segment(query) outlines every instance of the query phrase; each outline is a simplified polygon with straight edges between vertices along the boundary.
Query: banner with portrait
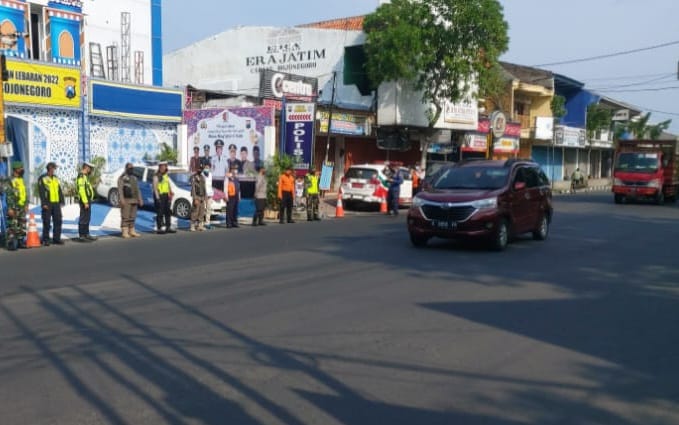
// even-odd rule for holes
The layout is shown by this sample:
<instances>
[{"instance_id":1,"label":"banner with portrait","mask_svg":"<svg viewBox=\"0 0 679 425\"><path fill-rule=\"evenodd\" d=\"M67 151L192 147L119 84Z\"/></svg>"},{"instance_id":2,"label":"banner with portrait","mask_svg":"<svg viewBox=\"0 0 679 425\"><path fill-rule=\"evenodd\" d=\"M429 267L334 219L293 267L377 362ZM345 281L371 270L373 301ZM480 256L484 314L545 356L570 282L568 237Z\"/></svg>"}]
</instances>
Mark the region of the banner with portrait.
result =
<instances>
[{"instance_id":1,"label":"banner with portrait","mask_svg":"<svg viewBox=\"0 0 679 425\"><path fill-rule=\"evenodd\" d=\"M267 150L265 134L265 128L274 125L274 110L269 107L251 107L247 108L184 110L184 121L187 126L187 133L189 145L189 155L193 155L194 148L198 147L199 155L209 159L212 167L214 179L222 180L229 168L236 164L240 175L253 176L257 169L265 159L264 155Z\"/></svg>"}]
</instances>

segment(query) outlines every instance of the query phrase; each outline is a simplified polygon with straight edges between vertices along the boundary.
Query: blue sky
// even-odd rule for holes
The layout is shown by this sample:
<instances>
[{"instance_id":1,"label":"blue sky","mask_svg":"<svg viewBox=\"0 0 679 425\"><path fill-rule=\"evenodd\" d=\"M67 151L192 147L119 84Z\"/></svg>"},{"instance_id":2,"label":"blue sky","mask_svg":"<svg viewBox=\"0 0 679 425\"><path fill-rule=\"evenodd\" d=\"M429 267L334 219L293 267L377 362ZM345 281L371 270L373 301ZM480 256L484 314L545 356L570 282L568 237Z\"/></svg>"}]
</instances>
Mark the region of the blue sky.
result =
<instances>
[{"instance_id":1,"label":"blue sky","mask_svg":"<svg viewBox=\"0 0 679 425\"><path fill-rule=\"evenodd\" d=\"M502 59L525 65L538 65L607 54L679 41L676 19L679 14L679 0L656 0L645 2L634 0L501 0L510 29L510 49ZM172 51L230 28L249 25L293 26L297 24L369 13L377 7L378 0L346 0L333 2L305 0L286 1L254 0L236 2L231 0L163 0L163 13L164 51ZM679 134L679 102L675 101L679 90L667 87L679 87L677 79L677 64L679 60L679 43L670 46L602 60L546 67L551 70L587 83L588 87L608 96L631 103L646 110L663 111L672 114L653 113L653 121L674 118L672 130Z\"/></svg>"}]
</instances>

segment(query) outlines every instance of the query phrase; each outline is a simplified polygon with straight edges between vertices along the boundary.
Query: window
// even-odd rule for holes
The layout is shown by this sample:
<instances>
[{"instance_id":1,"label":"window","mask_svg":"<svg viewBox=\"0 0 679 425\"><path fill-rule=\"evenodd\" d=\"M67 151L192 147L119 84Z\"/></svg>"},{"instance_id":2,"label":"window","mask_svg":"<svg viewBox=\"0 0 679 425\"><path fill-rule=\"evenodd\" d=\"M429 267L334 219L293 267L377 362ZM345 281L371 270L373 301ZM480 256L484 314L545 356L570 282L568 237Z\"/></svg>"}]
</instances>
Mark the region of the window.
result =
<instances>
[{"instance_id":1,"label":"window","mask_svg":"<svg viewBox=\"0 0 679 425\"><path fill-rule=\"evenodd\" d=\"M365 168L351 167L345 174L345 178L360 179L364 179L369 180L377 178L377 171L373 169Z\"/></svg>"},{"instance_id":2,"label":"window","mask_svg":"<svg viewBox=\"0 0 679 425\"><path fill-rule=\"evenodd\" d=\"M539 176L536 169L534 168L526 168L528 167L524 168L525 171L527 187L530 188L535 188L540 186Z\"/></svg>"},{"instance_id":3,"label":"window","mask_svg":"<svg viewBox=\"0 0 679 425\"><path fill-rule=\"evenodd\" d=\"M549 179L546 175L542 169L538 168L537 167L536 171L538 174L539 182L540 186L549 186L550 184Z\"/></svg>"}]
</instances>

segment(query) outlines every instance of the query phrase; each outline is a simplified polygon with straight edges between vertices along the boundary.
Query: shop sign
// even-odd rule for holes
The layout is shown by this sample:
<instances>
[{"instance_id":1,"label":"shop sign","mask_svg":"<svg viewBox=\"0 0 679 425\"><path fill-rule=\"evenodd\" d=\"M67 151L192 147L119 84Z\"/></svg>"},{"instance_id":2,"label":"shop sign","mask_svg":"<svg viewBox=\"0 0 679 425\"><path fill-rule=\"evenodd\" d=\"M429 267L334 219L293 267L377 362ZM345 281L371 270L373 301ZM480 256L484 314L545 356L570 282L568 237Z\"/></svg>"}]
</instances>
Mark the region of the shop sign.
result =
<instances>
[{"instance_id":1,"label":"shop sign","mask_svg":"<svg viewBox=\"0 0 679 425\"><path fill-rule=\"evenodd\" d=\"M535 135L535 139L540 140L552 140L554 136L554 119L550 117L536 117Z\"/></svg>"},{"instance_id":2,"label":"shop sign","mask_svg":"<svg viewBox=\"0 0 679 425\"><path fill-rule=\"evenodd\" d=\"M507 121L506 117L504 113L500 111L496 111L491 114L490 119L490 129L494 137L499 138L503 136L505 132L507 125Z\"/></svg>"},{"instance_id":3,"label":"shop sign","mask_svg":"<svg viewBox=\"0 0 679 425\"><path fill-rule=\"evenodd\" d=\"M507 153L513 153L519 151L519 143L520 139L512 137L502 137L495 140L493 147L493 151L498 153L502 152Z\"/></svg>"},{"instance_id":4,"label":"shop sign","mask_svg":"<svg viewBox=\"0 0 679 425\"><path fill-rule=\"evenodd\" d=\"M559 125L555 127L555 143L557 146L572 147L586 147L586 132L584 129Z\"/></svg>"},{"instance_id":5,"label":"shop sign","mask_svg":"<svg viewBox=\"0 0 679 425\"><path fill-rule=\"evenodd\" d=\"M488 138L487 134L477 133L467 133L464 138L462 149L464 151L484 152L487 151L488 143Z\"/></svg>"},{"instance_id":6,"label":"shop sign","mask_svg":"<svg viewBox=\"0 0 679 425\"><path fill-rule=\"evenodd\" d=\"M448 124L457 124L476 125L478 118L478 108L473 103L469 102L451 103L453 102L445 102L444 107L444 122Z\"/></svg>"},{"instance_id":7,"label":"shop sign","mask_svg":"<svg viewBox=\"0 0 679 425\"><path fill-rule=\"evenodd\" d=\"M357 116L352 114L344 113L337 113L333 112L332 117L332 134L338 134L362 136L367 135L366 117ZM328 130L329 116L329 112L324 111L320 113L320 132L327 134Z\"/></svg>"},{"instance_id":8,"label":"shop sign","mask_svg":"<svg viewBox=\"0 0 679 425\"><path fill-rule=\"evenodd\" d=\"M73 68L7 59L8 80L3 83L5 102L9 103L38 105L67 108L79 108L81 104L81 76L79 68Z\"/></svg>"},{"instance_id":9,"label":"shop sign","mask_svg":"<svg viewBox=\"0 0 679 425\"><path fill-rule=\"evenodd\" d=\"M311 103L287 103L285 106L285 153L293 157L294 161L294 168L301 170L308 170L312 163L312 150L314 134L315 112L315 104Z\"/></svg>"},{"instance_id":10,"label":"shop sign","mask_svg":"<svg viewBox=\"0 0 679 425\"><path fill-rule=\"evenodd\" d=\"M318 90L318 79L274 71L267 69L261 71L260 78L260 97L267 99L275 99L280 100L285 99L300 99L311 100L317 96Z\"/></svg>"}]
</instances>

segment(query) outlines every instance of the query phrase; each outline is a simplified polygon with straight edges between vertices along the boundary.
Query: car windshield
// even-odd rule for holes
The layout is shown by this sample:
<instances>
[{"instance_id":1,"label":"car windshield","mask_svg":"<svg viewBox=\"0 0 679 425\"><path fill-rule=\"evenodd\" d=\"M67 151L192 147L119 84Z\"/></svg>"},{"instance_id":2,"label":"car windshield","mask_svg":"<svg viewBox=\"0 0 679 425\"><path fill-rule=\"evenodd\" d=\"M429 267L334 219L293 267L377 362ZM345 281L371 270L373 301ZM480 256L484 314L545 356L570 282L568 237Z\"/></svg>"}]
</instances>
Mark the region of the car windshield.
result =
<instances>
[{"instance_id":1,"label":"car windshield","mask_svg":"<svg viewBox=\"0 0 679 425\"><path fill-rule=\"evenodd\" d=\"M362 168L352 167L345 173L345 178L358 179L362 179L371 180L377 177L377 171L373 169L367 168Z\"/></svg>"},{"instance_id":2,"label":"car windshield","mask_svg":"<svg viewBox=\"0 0 679 425\"><path fill-rule=\"evenodd\" d=\"M498 189L506 185L509 173L509 168L479 167L451 167L445 170L440 171L440 175L434 180L433 187L440 190L453 189L494 190Z\"/></svg>"},{"instance_id":3,"label":"car windshield","mask_svg":"<svg viewBox=\"0 0 679 425\"><path fill-rule=\"evenodd\" d=\"M190 181L191 173L187 172L170 172L168 174L170 178L176 185L181 186L185 186L190 185Z\"/></svg>"},{"instance_id":4,"label":"car windshield","mask_svg":"<svg viewBox=\"0 0 679 425\"><path fill-rule=\"evenodd\" d=\"M653 172L657 171L659 164L658 153L640 153L626 152L620 154L617 159L616 170L626 172Z\"/></svg>"}]
</instances>

